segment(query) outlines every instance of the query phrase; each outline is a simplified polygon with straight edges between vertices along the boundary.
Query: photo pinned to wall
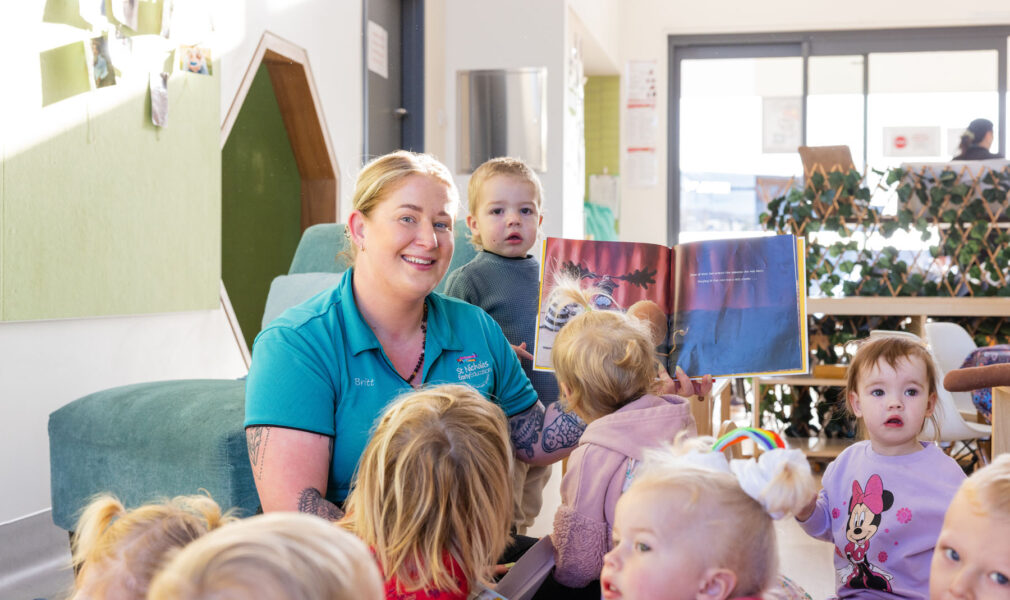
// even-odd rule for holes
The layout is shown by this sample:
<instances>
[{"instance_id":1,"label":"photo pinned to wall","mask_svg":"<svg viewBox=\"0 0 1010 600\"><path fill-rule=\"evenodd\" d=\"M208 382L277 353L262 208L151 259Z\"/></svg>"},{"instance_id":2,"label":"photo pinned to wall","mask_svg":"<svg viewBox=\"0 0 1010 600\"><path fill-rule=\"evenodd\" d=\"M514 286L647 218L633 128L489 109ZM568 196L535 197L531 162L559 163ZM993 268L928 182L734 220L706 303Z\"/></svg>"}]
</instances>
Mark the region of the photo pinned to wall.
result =
<instances>
[{"instance_id":1,"label":"photo pinned to wall","mask_svg":"<svg viewBox=\"0 0 1010 600\"><path fill-rule=\"evenodd\" d=\"M212 75L212 65L211 52L210 48L196 45L190 46L181 46L179 50L180 61L179 66L180 70L191 73L207 75Z\"/></svg>"},{"instance_id":2,"label":"photo pinned to wall","mask_svg":"<svg viewBox=\"0 0 1010 600\"><path fill-rule=\"evenodd\" d=\"M102 36L95 37L91 39L91 68L92 80L96 88L111 86L116 84L116 78L115 71L111 57L109 53L109 45L107 37L104 33Z\"/></svg>"}]
</instances>

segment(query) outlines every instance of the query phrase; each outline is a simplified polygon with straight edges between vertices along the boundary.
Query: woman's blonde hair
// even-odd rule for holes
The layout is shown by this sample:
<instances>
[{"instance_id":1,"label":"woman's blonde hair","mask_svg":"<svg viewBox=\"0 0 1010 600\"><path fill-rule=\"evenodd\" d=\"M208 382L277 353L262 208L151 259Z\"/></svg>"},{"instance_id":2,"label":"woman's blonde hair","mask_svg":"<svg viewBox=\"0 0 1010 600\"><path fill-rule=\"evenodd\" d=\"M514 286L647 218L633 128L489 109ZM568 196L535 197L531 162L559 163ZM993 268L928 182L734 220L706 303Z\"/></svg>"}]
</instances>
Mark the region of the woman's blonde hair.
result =
<instances>
[{"instance_id":1,"label":"woman's blonde hair","mask_svg":"<svg viewBox=\"0 0 1010 600\"><path fill-rule=\"evenodd\" d=\"M985 513L1005 520L1010 519L1010 454L1001 454L994 458L990 464L976 471L962 483L960 492L969 491L977 508Z\"/></svg>"},{"instance_id":2,"label":"woman's blonde hair","mask_svg":"<svg viewBox=\"0 0 1010 600\"><path fill-rule=\"evenodd\" d=\"M681 433L673 446L648 451L626 495L654 490L669 495L668 504L675 505L683 518L683 529L661 533L672 536L702 535L705 541L694 549L705 561L707 567L727 568L737 576L737 585L728 597L756 597L768 590L778 572L778 554L772 514L791 515L801 511L817 491L817 486L809 470L787 461L783 463L756 499L744 491L736 475L688 463L681 459L688 452L710 453L715 439L710 437L689 438Z\"/></svg>"},{"instance_id":3,"label":"woman's blonde hair","mask_svg":"<svg viewBox=\"0 0 1010 600\"><path fill-rule=\"evenodd\" d=\"M346 525L372 548L387 579L395 578L407 592L419 589L459 590L447 557L454 559L471 588L488 580L491 567L506 546L512 511L512 450L506 417L500 408L466 385L438 385L408 393L393 403L383 415L360 460L353 490L347 501Z\"/></svg>"},{"instance_id":4,"label":"woman's blonde hair","mask_svg":"<svg viewBox=\"0 0 1010 600\"><path fill-rule=\"evenodd\" d=\"M938 370L933 356L926 345L911 334L893 335L875 335L864 339L860 342L855 355L847 370L845 393L845 405L848 412L852 414L851 396L858 395L859 384L862 377L882 361L896 369L900 361L917 358L925 365L927 380L927 395L932 398L934 410L927 418L933 426L934 437L938 439L940 434L940 425L938 416L941 409L938 400Z\"/></svg>"},{"instance_id":5,"label":"woman's blonde hair","mask_svg":"<svg viewBox=\"0 0 1010 600\"><path fill-rule=\"evenodd\" d=\"M447 167L432 155L400 150L375 158L364 166L357 177L352 203L353 210L361 212L365 217L370 217L374 208L392 192L410 175L424 175L432 177L448 187L450 199L458 204L458 191L451 173ZM349 262L353 263L359 249L353 243L348 245ZM350 236L349 230L345 228L345 235Z\"/></svg>"},{"instance_id":6,"label":"woman's blonde hair","mask_svg":"<svg viewBox=\"0 0 1010 600\"><path fill-rule=\"evenodd\" d=\"M482 197L481 191L484 184L493 177L501 175L514 177L530 184L534 193L534 201L538 212L542 212L542 205L543 191L541 181L534 171L521 158L507 157L500 157L490 159L482 164L472 173L468 183L468 210L470 215L477 217ZM479 232L471 232L471 243L478 250L482 249L482 243Z\"/></svg>"},{"instance_id":7,"label":"woman's blonde hair","mask_svg":"<svg viewBox=\"0 0 1010 600\"><path fill-rule=\"evenodd\" d=\"M572 279L559 278L549 297L548 305L558 307L575 304L583 311L565 324L558 333L553 343L551 358L558 381L567 390L562 399L564 407L588 422L612 413L629 402L648 393L656 379L657 369L654 344L649 324L617 310L595 310L591 308L593 296L604 292L594 289L584 290Z\"/></svg>"},{"instance_id":8,"label":"woman's blonde hair","mask_svg":"<svg viewBox=\"0 0 1010 600\"><path fill-rule=\"evenodd\" d=\"M219 506L210 497L202 495L180 496L161 502L147 504L128 511L115 496L103 494L94 498L83 511L75 529L71 544L73 565L77 573L75 580L75 596L100 598L106 596L144 598L152 578L164 562L170 551L180 548L227 522L236 520L230 513L222 514Z\"/></svg>"},{"instance_id":9,"label":"woman's blonde hair","mask_svg":"<svg viewBox=\"0 0 1010 600\"><path fill-rule=\"evenodd\" d=\"M359 540L336 525L313 515L293 512L279 512L259 515L226 526L196 541L176 554L151 583L149 600L271 600L279 598L290 600L381 600L384 594L380 573L366 546Z\"/></svg>"}]
</instances>

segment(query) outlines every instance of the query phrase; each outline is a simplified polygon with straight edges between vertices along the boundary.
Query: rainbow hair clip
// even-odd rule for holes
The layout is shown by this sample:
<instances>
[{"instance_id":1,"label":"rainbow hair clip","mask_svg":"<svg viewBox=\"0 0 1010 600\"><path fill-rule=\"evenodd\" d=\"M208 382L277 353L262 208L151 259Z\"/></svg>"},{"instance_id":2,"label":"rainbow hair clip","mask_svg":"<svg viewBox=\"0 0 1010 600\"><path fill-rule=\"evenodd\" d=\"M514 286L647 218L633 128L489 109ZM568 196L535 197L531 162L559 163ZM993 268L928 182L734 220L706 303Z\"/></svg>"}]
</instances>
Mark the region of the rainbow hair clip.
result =
<instances>
[{"instance_id":1,"label":"rainbow hair clip","mask_svg":"<svg viewBox=\"0 0 1010 600\"><path fill-rule=\"evenodd\" d=\"M772 450L778 448L786 448L785 444L781 437L775 432L765 429L749 427L744 427L735 429L725 434L718 439L713 446L714 451L719 452L746 439L752 439L762 450Z\"/></svg>"}]
</instances>

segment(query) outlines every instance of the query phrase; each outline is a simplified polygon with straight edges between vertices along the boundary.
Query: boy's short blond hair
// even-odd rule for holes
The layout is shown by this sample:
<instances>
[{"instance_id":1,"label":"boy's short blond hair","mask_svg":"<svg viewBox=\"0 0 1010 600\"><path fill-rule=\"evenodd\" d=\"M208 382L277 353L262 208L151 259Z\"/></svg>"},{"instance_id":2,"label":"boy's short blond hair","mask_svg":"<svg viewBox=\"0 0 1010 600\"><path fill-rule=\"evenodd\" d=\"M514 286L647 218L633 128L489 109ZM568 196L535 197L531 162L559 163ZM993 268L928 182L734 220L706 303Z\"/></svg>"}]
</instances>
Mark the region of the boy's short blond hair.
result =
<instances>
[{"instance_id":1,"label":"boy's short blond hair","mask_svg":"<svg viewBox=\"0 0 1010 600\"><path fill-rule=\"evenodd\" d=\"M506 546L512 513L512 450L506 418L500 407L469 386L448 384L421 389L404 395L391 405L382 416L361 458L352 492L348 499L345 525L372 548L387 578L395 578L406 592L422 589L459 590L446 556L453 557L470 587L489 581L491 568Z\"/></svg>"},{"instance_id":2,"label":"boy's short blond hair","mask_svg":"<svg viewBox=\"0 0 1010 600\"><path fill-rule=\"evenodd\" d=\"M76 571L75 592L83 597L144 598L152 579L171 551L178 549L225 523L236 520L230 513L222 514L218 504L209 497L201 495L181 496L127 510L115 496L102 494L95 497L83 511L76 526L71 543L73 564Z\"/></svg>"},{"instance_id":3,"label":"boy's short blond hair","mask_svg":"<svg viewBox=\"0 0 1010 600\"><path fill-rule=\"evenodd\" d=\"M272 600L278 598L297 600L381 600L384 596L382 580L374 560L364 544L339 526L313 515L293 512L275 512L256 516L231 524L203 537L178 553L154 579L148 598L152 600Z\"/></svg>"},{"instance_id":4,"label":"boy's short blond hair","mask_svg":"<svg viewBox=\"0 0 1010 600\"><path fill-rule=\"evenodd\" d=\"M612 413L629 402L648 393L657 375L657 366L651 334L646 323L618 311L604 310L587 310L565 324L555 338L551 354L558 381L567 390L562 399L564 407L588 422Z\"/></svg>"},{"instance_id":5,"label":"boy's short blond hair","mask_svg":"<svg viewBox=\"0 0 1010 600\"><path fill-rule=\"evenodd\" d=\"M934 398L934 410L927 418L931 423L938 439L940 434L938 390L938 370L932 354L924 343L910 335L891 335L870 336L861 341L853 359L847 370L845 391L846 409L852 415L851 396L857 394L860 381L863 376L882 361L896 369L900 361L916 358L924 363L928 380L927 394Z\"/></svg>"},{"instance_id":6,"label":"boy's short blond hair","mask_svg":"<svg viewBox=\"0 0 1010 600\"><path fill-rule=\"evenodd\" d=\"M482 187L492 177L503 175L514 177L527 182L532 186L534 194L534 202L538 212L542 212L542 205L543 191L541 181L534 171L522 159L511 157L497 157L489 160L480 165L471 175L468 185L468 211L471 216L477 217L480 204ZM479 232L471 232L471 242L478 250L482 248Z\"/></svg>"}]
</instances>

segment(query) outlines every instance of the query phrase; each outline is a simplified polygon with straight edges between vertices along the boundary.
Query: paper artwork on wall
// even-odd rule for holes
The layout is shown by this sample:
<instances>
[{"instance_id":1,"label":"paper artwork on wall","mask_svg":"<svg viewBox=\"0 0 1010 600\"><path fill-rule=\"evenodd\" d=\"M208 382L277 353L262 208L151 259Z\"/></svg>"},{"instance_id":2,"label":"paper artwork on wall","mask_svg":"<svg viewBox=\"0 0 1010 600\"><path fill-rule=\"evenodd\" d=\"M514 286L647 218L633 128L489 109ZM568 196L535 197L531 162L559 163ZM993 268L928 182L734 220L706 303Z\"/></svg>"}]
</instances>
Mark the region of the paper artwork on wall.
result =
<instances>
[{"instance_id":1,"label":"paper artwork on wall","mask_svg":"<svg viewBox=\"0 0 1010 600\"><path fill-rule=\"evenodd\" d=\"M116 81L115 71L109 51L109 47L108 40L105 35L91 38L91 62L92 80L96 88L105 87L115 85Z\"/></svg>"},{"instance_id":2,"label":"paper artwork on wall","mask_svg":"<svg viewBox=\"0 0 1010 600\"><path fill-rule=\"evenodd\" d=\"M151 107L151 115L152 123L159 127L165 127L167 124L168 110L169 105L168 100L168 82L169 74L166 72L151 72L150 77Z\"/></svg>"},{"instance_id":3,"label":"paper artwork on wall","mask_svg":"<svg viewBox=\"0 0 1010 600\"><path fill-rule=\"evenodd\" d=\"M138 4L139 0L111 0L111 6L113 14L116 20L136 31L138 27Z\"/></svg>"},{"instance_id":4,"label":"paper artwork on wall","mask_svg":"<svg viewBox=\"0 0 1010 600\"><path fill-rule=\"evenodd\" d=\"M194 45L192 46L181 46L179 52L180 60L179 67L182 71L191 73L207 75L212 75L212 64L210 48Z\"/></svg>"},{"instance_id":5,"label":"paper artwork on wall","mask_svg":"<svg viewBox=\"0 0 1010 600\"><path fill-rule=\"evenodd\" d=\"M796 153L798 148L802 143L802 120L803 102L802 97L762 97L762 153Z\"/></svg>"}]
</instances>

